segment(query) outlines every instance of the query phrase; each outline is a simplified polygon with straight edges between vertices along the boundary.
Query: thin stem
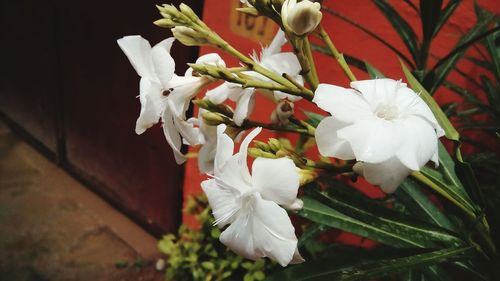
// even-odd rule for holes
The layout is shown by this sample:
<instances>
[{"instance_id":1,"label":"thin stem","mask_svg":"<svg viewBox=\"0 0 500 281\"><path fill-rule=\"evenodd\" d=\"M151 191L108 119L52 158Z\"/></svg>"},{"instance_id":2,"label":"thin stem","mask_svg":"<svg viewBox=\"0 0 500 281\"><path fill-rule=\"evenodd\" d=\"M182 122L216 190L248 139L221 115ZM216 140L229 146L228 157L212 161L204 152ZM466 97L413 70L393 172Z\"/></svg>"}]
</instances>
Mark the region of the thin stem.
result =
<instances>
[{"instance_id":1,"label":"thin stem","mask_svg":"<svg viewBox=\"0 0 500 281\"><path fill-rule=\"evenodd\" d=\"M317 82L315 82L315 78L313 77L313 73L310 62L308 58L304 52L304 46L305 40L301 37L295 36L292 32L287 32L287 37L293 48L293 51L299 62L301 67L301 71L300 74L304 77L306 81L313 90L315 90L317 86Z\"/></svg>"},{"instance_id":2,"label":"thin stem","mask_svg":"<svg viewBox=\"0 0 500 281\"><path fill-rule=\"evenodd\" d=\"M275 131L290 132L308 135L310 136L314 136L314 134L312 134L306 129L297 128L293 128L285 126L280 126L275 124L265 123L260 122L247 119L246 119L240 127L245 129L257 127L261 127ZM238 125L233 125L236 126Z\"/></svg>"},{"instance_id":3,"label":"thin stem","mask_svg":"<svg viewBox=\"0 0 500 281\"><path fill-rule=\"evenodd\" d=\"M311 47L310 43L307 37L305 37L304 40L304 49L307 59L308 59L311 70L311 75L312 83L311 87L314 92L315 90L319 84L319 80L316 68L314 59L313 59Z\"/></svg>"},{"instance_id":4,"label":"thin stem","mask_svg":"<svg viewBox=\"0 0 500 281\"><path fill-rule=\"evenodd\" d=\"M337 50L329 36L322 26L320 26L320 36L327 46L339 64L343 71L346 75L351 81L356 81L356 78L349 67L343 55Z\"/></svg>"}]
</instances>

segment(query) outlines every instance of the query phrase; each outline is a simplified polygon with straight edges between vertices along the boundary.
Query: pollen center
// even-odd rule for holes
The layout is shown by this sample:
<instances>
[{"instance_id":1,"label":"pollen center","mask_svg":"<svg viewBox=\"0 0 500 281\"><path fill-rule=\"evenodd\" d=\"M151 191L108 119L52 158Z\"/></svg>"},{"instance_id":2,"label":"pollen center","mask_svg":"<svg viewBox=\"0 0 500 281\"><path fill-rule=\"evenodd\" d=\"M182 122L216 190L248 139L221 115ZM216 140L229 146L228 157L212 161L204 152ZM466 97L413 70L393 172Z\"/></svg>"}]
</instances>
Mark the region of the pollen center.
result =
<instances>
[{"instance_id":1,"label":"pollen center","mask_svg":"<svg viewBox=\"0 0 500 281\"><path fill-rule=\"evenodd\" d=\"M399 111L397 107L392 105L379 105L375 111L376 116L378 117L389 121L397 118L399 114Z\"/></svg>"}]
</instances>

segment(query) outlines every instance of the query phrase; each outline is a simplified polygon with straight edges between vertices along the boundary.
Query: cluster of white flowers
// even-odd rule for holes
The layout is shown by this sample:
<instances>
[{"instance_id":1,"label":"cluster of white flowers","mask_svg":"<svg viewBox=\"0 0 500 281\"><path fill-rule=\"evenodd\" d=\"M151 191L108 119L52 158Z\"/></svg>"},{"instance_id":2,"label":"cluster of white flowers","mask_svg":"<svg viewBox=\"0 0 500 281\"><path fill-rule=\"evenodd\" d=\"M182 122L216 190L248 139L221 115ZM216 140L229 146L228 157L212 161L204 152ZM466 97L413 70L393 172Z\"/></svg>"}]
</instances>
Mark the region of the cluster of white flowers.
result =
<instances>
[{"instance_id":1,"label":"cluster of white flowers","mask_svg":"<svg viewBox=\"0 0 500 281\"><path fill-rule=\"evenodd\" d=\"M169 38L152 47L148 41L139 36L127 36L117 41L120 47L126 55L140 77L139 95L141 110L136 125L136 133L140 134L161 120L166 140L173 150L177 163L181 165L187 158L181 152L181 144L201 146L198 156L199 169L211 178L201 184L212 208L218 228L225 228L219 240L238 254L251 259L269 257L279 262L282 266L303 260L298 251L295 231L285 209L296 209L303 204L297 197L300 181L299 170L291 159L286 157L271 159L258 157L254 160L251 174L247 166L247 150L250 143L261 130L258 126L245 137L237 154L233 154L235 134L228 135L230 128L241 127L253 111L256 89L227 81L207 91L203 98L215 105L224 104L228 98L237 104L232 115L232 126L207 124L201 116L207 113L206 109L200 108L198 118L187 118L186 112L192 99L206 86L217 80L208 75L196 74L190 67L182 77L174 73L175 63L169 51L175 39ZM320 108L331 114L320 122L315 131L315 138L320 154L326 157L357 161L352 169L371 183L379 186L387 193L393 192L412 171L418 171L431 160L438 165L438 138L444 134L429 108L419 96L402 82L389 79L377 79L352 82L351 89L321 83L315 91L312 101ZM304 85L300 63L292 52L280 52L286 41L285 32L279 30L271 44L250 57L255 63L280 77L285 73L300 87ZM311 32L318 26L321 16L319 4L307 1L286 0L281 9L284 28L297 36L303 36ZM275 126L285 125L293 113L294 103L301 97L276 90L263 93L278 104L271 118ZM196 65L227 67L219 55L213 53L199 57ZM245 70L240 74L255 80L272 83L271 79L253 70ZM192 28L188 39L177 25L174 34L180 41L186 43L198 35ZM165 24L170 26L170 18L165 18ZM249 1L242 1L250 6Z\"/></svg>"}]
</instances>

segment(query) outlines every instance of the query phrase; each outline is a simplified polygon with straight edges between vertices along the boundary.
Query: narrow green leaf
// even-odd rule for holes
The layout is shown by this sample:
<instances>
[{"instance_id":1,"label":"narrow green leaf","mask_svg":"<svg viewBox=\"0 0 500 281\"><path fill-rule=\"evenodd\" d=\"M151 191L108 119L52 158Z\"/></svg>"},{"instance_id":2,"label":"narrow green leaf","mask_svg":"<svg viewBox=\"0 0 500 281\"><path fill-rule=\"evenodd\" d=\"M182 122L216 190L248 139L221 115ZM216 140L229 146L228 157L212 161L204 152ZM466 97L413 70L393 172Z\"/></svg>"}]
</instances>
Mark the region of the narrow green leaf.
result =
<instances>
[{"instance_id":1,"label":"narrow green leaf","mask_svg":"<svg viewBox=\"0 0 500 281\"><path fill-rule=\"evenodd\" d=\"M326 192L322 192L311 190L307 193L320 202L352 218L371 225L395 238L412 244L417 247L435 247L436 243L452 245L458 245L462 243L455 233L418 220L413 217L377 204L372 200L363 197L351 196L344 192L337 185ZM377 240L371 237L366 237L368 238Z\"/></svg>"},{"instance_id":2,"label":"narrow green leaf","mask_svg":"<svg viewBox=\"0 0 500 281\"><path fill-rule=\"evenodd\" d=\"M479 22L466 34L461 38L454 49L447 55L438 61L430 71L436 75L433 86L430 90L431 93L434 93L437 89L443 82L446 78L449 73L454 67L463 54L467 49L469 47L494 31L492 30L484 31L487 27L493 18L493 16L490 16Z\"/></svg>"},{"instance_id":3,"label":"narrow green leaf","mask_svg":"<svg viewBox=\"0 0 500 281\"><path fill-rule=\"evenodd\" d=\"M308 123L311 125L316 128L321 121L326 117L317 113L311 112L306 110L302 110L303 112L308 118L308 119L304 121Z\"/></svg>"},{"instance_id":4,"label":"narrow green leaf","mask_svg":"<svg viewBox=\"0 0 500 281\"><path fill-rule=\"evenodd\" d=\"M418 68L420 67L419 63L420 53L417 37L414 31L408 23L397 11L393 9L389 3L384 0L374 0L374 2L381 12L382 12L401 38L408 49L412 57Z\"/></svg>"},{"instance_id":5,"label":"narrow green leaf","mask_svg":"<svg viewBox=\"0 0 500 281\"><path fill-rule=\"evenodd\" d=\"M462 0L450 0L441 13L441 17L440 17L435 30L433 36L436 36L452 14L453 14L457 7L461 4Z\"/></svg>"},{"instance_id":6,"label":"narrow green leaf","mask_svg":"<svg viewBox=\"0 0 500 281\"><path fill-rule=\"evenodd\" d=\"M429 280L434 281L454 281L451 277L441 266L437 265L433 265L428 267L422 269L422 270L424 274Z\"/></svg>"},{"instance_id":7,"label":"narrow green leaf","mask_svg":"<svg viewBox=\"0 0 500 281\"><path fill-rule=\"evenodd\" d=\"M421 187L415 181L408 177L399 187L395 194L396 197L404 203L406 207L410 210L411 214L415 215L419 218L426 221L451 231L457 232L455 227L452 223L439 209L435 204L431 202L427 195L421 191Z\"/></svg>"},{"instance_id":8,"label":"narrow green leaf","mask_svg":"<svg viewBox=\"0 0 500 281\"><path fill-rule=\"evenodd\" d=\"M441 12L442 0L420 0L420 13L422 25L423 37L424 42L430 42L434 35L440 18L441 18Z\"/></svg>"},{"instance_id":9,"label":"narrow green leaf","mask_svg":"<svg viewBox=\"0 0 500 281\"><path fill-rule=\"evenodd\" d=\"M451 265L464 271L470 275L474 277L474 280L481 281L487 281L489 280L484 274L485 271L484 268L480 269L478 269L476 265L469 261L463 260L465 261L456 261L451 263Z\"/></svg>"},{"instance_id":10,"label":"narrow green leaf","mask_svg":"<svg viewBox=\"0 0 500 281\"><path fill-rule=\"evenodd\" d=\"M384 74L377 69L372 65L365 61L365 66L368 73L372 79L381 78L385 78Z\"/></svg>"},{"instance_id":11,"label":"narrow green leaf","mask_svg":"<svg viewBox=\"0 0 500 281\"><path fill-rule=\"evenodd\" d=\"M375 240L384 244L399 248L410 247L424 247L424 245L412 241L395 233L391 233L376 227L369 223L365 223L343 214L323 204L316 200L306 196L305 195L302 199L304 203L304 208L297 214L300 216L315 222L334 228L342 230Z\"/></svg>"},{"instance_id":12,"label":"narrow green leaf","mask_svg":"<svg viewBox=\"0 0 500 281\"><path fill-rule=\"evenodd\" d=\"M500 80L500 44L496 43L498 39L500 36L500 32L497 31L486 38L486 44L489 53L493 62L494 67L497 80Z\"/></svg>"},{"instance_id":13,"label":"narrow green leaf","mask_svg":"<svg viewBox=\"0 0 500 281\"><path fill-rule=\"evenodd\" d=\"M429 107L434 114L438 122L445 132L445 135L448 139L458 141L459 139L459 133L454 127L436 102L423 86L419 82L412 74L408 69L405 64L401 60L401 65L404 73L411 87L415 92L420 93L420 96Z\"/></svg>"},{"instance_id":14,"label":"narrow green leaf","mask_svg":"<svg viewBox=\"0 0 500 281\"><path fill-rule=\"evenodd\" d=\"M459 260L465 258L468 253L472 251L472 247L463 247L459 248L450 248L407 257L368 261L352 265L348 265L341 267L332 267L327 259L321 260L315 260L292 267L286 269L265 279L268 281L273 281L277 280L284 281L318 281L322 280L343 281L370 280L369 279L382 277L405 270L422 267L428 265L433 265L452 260Z\"/></svg>"},{"instance_id":15,"label":"narrow green leaf","mask_svg":"<svg viewBox=\"0 0 500 281\"><path fill-rule=\"evenodd\" d=\"M412 269L414 270L409 270L401 274L400 275L400 280L403 281L424 281L425 279L425 277L422 271L417 269Z\"/></svg>"}]
</instances>

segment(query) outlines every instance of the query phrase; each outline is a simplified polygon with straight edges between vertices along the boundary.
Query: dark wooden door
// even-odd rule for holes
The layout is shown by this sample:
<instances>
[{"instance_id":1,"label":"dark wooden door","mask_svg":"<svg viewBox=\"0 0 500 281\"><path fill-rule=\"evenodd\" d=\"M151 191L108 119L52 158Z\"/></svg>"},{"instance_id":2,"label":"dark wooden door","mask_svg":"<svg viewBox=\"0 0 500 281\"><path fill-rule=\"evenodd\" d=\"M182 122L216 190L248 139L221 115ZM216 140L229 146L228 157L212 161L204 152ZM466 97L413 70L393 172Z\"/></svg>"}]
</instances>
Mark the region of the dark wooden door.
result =
<instances>
[{"instance_id":1,"label":"dark wooden door","mask_svg":"<svg viewBox=\"0 0 500 281\"><path fill-rule=\"evenodd\" d=\"M154 128L139 136L134 133L135 120L140 110L138 95L139 78L117 45L116 40L122 36L140 34L154 44L169 36L168 30L155 27L152 23L158 16L154 1L145 0L129 1L55 1L42 3L29 1L0 1L0 28L4 37L0 46L0 59L5 66L0 69L0 110L3 116L26 132L69 171L90 185L98 193L155 234L175 230L180 220L182 185L182 167L176 165L170 148L164 139L160 128ZM171 50L177 63L178 74L186 69L185 63L194 60L197 53L196 49L180 48L179 44ZM201 10L202 1L186 1L195 6Z\"/></svg>"}]
</instances>

